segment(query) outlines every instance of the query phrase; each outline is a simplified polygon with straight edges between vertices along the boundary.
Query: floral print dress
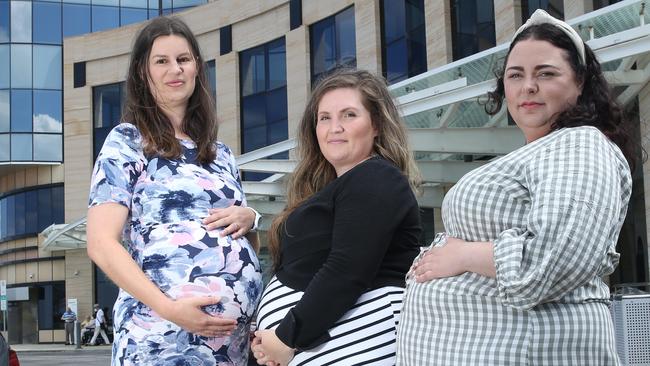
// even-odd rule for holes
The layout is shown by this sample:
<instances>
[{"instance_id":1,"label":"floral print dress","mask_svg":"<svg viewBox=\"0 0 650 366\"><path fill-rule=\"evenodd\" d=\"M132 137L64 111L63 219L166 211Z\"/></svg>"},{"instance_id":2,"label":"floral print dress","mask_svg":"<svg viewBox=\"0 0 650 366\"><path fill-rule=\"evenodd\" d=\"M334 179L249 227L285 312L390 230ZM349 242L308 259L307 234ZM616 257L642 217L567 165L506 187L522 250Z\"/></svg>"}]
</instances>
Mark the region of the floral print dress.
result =
<instances>
[{"instance_id":1,"label":"floral print dress","mask_svg":"<svg viewBox=\"0 0 650 366\"><path fill-rule=\"evenodd\" d=\"M216 142L216 160L208 165L196 161L197 150L193 141L179 140L183 147L182 157L173 160L155 156L144 157L141 134L133 124L123 123L113 129L107 138L95 164L90 192L89 206L110 202L121 204L130 209L123 235L124 243L132 257L150 279L168 296L175 299L211 295L221 297L221 302L204 308L209 314L238 320L238 325L230 337L208 338L193 334L164 319L121 288L113 310L115 336L112 365L246 365L249 347L249 325L263 289L260 266L254 250L246 238L219 237L218 230L208 231L201 222L211 208L224 208L234 205L246 206L246 202L233 155L227 146Z\"/></svg>"}]
</instances>

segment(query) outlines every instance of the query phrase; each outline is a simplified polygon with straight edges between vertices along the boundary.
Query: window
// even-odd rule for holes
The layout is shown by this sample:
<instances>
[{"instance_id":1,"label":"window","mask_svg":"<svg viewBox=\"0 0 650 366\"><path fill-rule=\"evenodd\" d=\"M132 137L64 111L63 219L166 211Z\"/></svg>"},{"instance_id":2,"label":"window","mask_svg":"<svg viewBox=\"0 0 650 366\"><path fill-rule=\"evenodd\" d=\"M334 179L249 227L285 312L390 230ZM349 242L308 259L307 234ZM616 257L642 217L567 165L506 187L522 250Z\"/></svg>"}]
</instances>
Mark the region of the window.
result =
<instances>
[{"instance_id":1,"label":"window","mask_svg":"<svg viewBox=\"0 0 650 366\"><path fill-rule=\"evenodd\" d=\"M6 43L10 41L10 20L9 13L10 15L9 3L8 1L0 0L0 43Z\"/></svg>"},{"instance_id":2,"label":"window","mask_svg":"<svg viewBox=\"0 0 650 366\"><path fill-rule=\"evenodd\" d=\"M32 132L32 90L11 90L11 132Z\"/></svg>"},{"instance_id":3,"label":"window","mask_svg":"<svg viewBox=\"0 0 650 366\"><path fill-rule=\"evenodd\" d=\"M310 25L311 68L312 84L322 75L340 66L356 67L356 51L354 7L350 7L340 12L316 23Z\"/></svg>"},{"instance_id":4,"label":"window","mask_svg":"<svg viewBox=\"0 0 650 366\"><path fill-rule=\"evenodd\" d=\"M92 5L92 32L101 31L115 28L119 27L119 8L112 6L100 6Z\"/></svg>"},{"instance_id":5,"label":"window","mask_svg":"<svg viewBox=\"0 0 650 366\"><path fill-rule=\"evenodd\" d=\"M382 51L383 73L389 83L398 82L426 71L426 40L424 14L424 0L383 0L381 4L382 24Z\"/></svg>"},{"instance_id":6,"label":"window","mask_svg":"<svg viewBox=\"0 0 650 366\"><path fill-rule=\"evenodd\" d=\"M215 60L211 60L206 62L206 70L208 81L208 82L213 99L214 100L216 106L216 65Z\"/></svg>"},{"instance_id":7,"label":"window","mask_svg":"<svg viewBox=\"0 0 650 366\"><path fill-rule=\"evenodd\" d=\"M62 11L61 4L34 2L33 5L33 43L44 43L62 45L62 31L61 27L62 23Z\"/></svg>"},{"instance_id":8,"label":"window","mask_svg":"<svg viewBox=\"0 0 650 366\"><path fill-rule=\"evenodd\" d=\"M288 139L286 71L286 57L285 40L282 38L254 48L241 52L240 57L241 122L242 152L245 153ZM246 180L262 180L268 174L251 173L244 174ZM288 159L288 151L271 156L271 158Z\"/></svg>"},{"instance_id":9,"label":"window","mask_svg":"<svg viewBox=\"0 0 650 366\"><path fill-rule=\"evenodd\" d=\"M148 19L148 12L146 8L128 8L122 7L120 10L120 23L122 26L126 25L140 22L144 21Z\"/></svg>"},{"instance_id":10,"label":"window","mask_svg":"<svg viewBox=\"0 0 650 366\"><path fill-rule=\"evenodd\" d=\"M522 0L521 4L522 6L522 22L526 22L527 19L533 14L535 10L542 9L549 13L552 16L559 19L564 19L564 7L563 0Z\"/></svg>"},{"instance_id":11,"label":"window","mask_svg":"<svg viewBox=\"0 0 650 366\"><path fill-rule=\"evenodd\" d=\"M63 184L57 184L40 187L33 187L27 190L22 190L18 192L0 196L0 237L0 242L9 240L13 237L34 236L49 226L54 223L59 224L64 223L64 196ZM31 134L22 135L31 138ZM29 148L31 152L31 141ZM12 143L14 138L12 134Z\"/></svg>"},{"instance_id":12,"label":"window","mask_svg":"<svg viewBox=\"0 0 650 366\"><path fill-rule=\"evenodd\" d=\"M56 283L36 286L38 290L38 326L40 330L64 329L64 322L61 318L66 309L65 283L61 282Z\"/></svg>"},{"instance_id":13,"label":"window","mask_svg":"<svg viewBox=\"0 0 650 366\"><path fill-rule=\"evenodd\" d=\"M62 92L55 90L33 90L33 132L45 132L58 133L62 132Z\"/></svg>"},{"instance_id":14,"label":"window","mask_svg":"<svg viewBox=\"0 0 650 366\"><path fill-rule=\"evenodd\" d=\"M58 162L62 161L62 134L33 134L33 160L38 161Z\"/></svg>"},{"instance_id":15,"label":"window","mask_svg":"<svg viewBox=\"0 0 650 366\"><path fill-rule=\"evenodd\" d=\"M9 90L0 90L0 132L10 132L10 123ZM5 144L0 144L1 147ZM0 152L0 156L2 155Z\"/></svg>"},{"instance_id":16,"label":"window","mask_svg":"<svg viewBox=\"0 0 650 366\"><path fill-rule=\"evenodd\" d=\"M11 47L11 88L32 88L32 45L12 44Z\"/></svg>"},{"instance_id":17,"label":"window","mask_svg":"<svg viewBox=\"0 0 650 366\"><path fill-rule=\"evenodd\" d=\"M593 0L593 9L596 10L600 9L600 8L608 6L621 1L622 0Z\"/></svg>"},{"instance_id":18,"label":"window","mask_svg":"<svg viewBox=\"0 0 650 366\"><path fill-rule=\"evenodd\" d=\"M34 45L33 48L33 87L41 89L61 89L62 83L62 46L56 46Z\"/></svg>"},{"instance_id":19,"label":"window","mask_svg":"<svg viewBox=\"0 0 650 366\"><path fill-rule=\"evenodd\" d=\"M90 26L90 5L85 5L71 4L63 3L63 37L69 37L89 33L91 29Z\"/></svg>"},{"instance_id":20,"label":"window","mask_svg":"<svg viewBox=\"0 0 650 366\"><path fill-rule=\"evenodd\" d=\"M10 84L10 45L0 45L0 88L9 88Z\"/></svg>"},{"instance_id":21,"label":"window","mask_svg":"<svg viewBox=\"0 0 650 366\"><path fill-rule=\"evenodd\" d=\"M456 60L463 58L495 46L496 42L494 22L494 10L492 1L476 0L451 0L452 39L453 45L453 59Z\"/></svg>"},{"instance_id":22,"label":"window","mask_svg":"<svg viewBox=\"0 0 650 366\"><path fill-rule=\"evenodd\" d=\"M125 94L125 82L110 84L99 86L93 88L93 115L94 137L93 145L94 149L93 162L99 153L108 134L113 127L120 123Z\"/></svg>"},{"instance_id":23,"label":"window","mask_svg":"<svg viewBox=\"0 0 650 366\"><path fill-rule=\"evenodd\" d=\"M32 6L31 2L23 1L13 1L10 3L11 11L11 42L21 42L28 43L32 41Z\"/></svg>"}]
</instances>

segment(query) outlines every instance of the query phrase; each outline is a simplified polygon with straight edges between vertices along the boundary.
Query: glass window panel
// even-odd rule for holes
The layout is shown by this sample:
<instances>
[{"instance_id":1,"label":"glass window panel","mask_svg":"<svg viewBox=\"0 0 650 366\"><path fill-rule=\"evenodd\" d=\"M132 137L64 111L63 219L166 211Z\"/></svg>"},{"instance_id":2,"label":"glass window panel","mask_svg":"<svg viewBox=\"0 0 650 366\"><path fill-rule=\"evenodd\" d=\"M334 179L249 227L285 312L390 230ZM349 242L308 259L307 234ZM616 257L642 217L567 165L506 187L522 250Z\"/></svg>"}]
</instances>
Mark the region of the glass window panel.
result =
<instances>
[{"instance_id":1,"label":"glass window panel","mask_svg":"<svg viewBox=\"0 0 650 366\"><path fill-rule=\"evenodd\" d=\"M11 1L11 42L25 42L30 43L32 40L32 6L31 2L23 1Z\"/></svg>"},{"instance_id":2,"label":"glass window panel","mask_svg":"<svg viewBox=\"0 0 650 366\"><path fill-rule=\"evenodd\" d=\"M328 70L336 61L336 53L335 55L336 46L334 42L335 34L333 19L329 18L313 24L310 32L311 42L311 50L313 74L316 75Z\"/></svg>"},{"instance_id":3,"label":"glass window panel","mask_svg":"<svg viewBox=\"0 0 650 366\"><path fill-rule=\"evenodd\" d=\"M270 123L267 130L268 136L268 144L272 144L286 140L288 137L288 124L286 119L284 120L278 121L274 123Z\"/></svg>"},{"instance_id":4,"label":"glass window panel","mask_svg":"<svg viewBox=\"0 0 650 366\"><path fill-rule=\"evenodd\" d=\"M38 197L37 190L30 190L25 193L26 209L26 216L25 218L26 222L26 226L25 231L28 233L38 233Z\"/></svg>"},{"instance_id":5,"label":"glass window panel","mask_svg":"<svg viewBox=\"0 0 650 366\"><path fill-rule=\"evenodd\" d=\"M5 238L7 234L7 216L8 216L6 204L6 199L0 199L0 241L5 239L3 238ZM2 150L2 144L0 144L0 150ZM2 136L0 136L0 141L2 141ZM8 147L8 142L7 145Z\"/></svg>"},{"instance_id":6,"label":"glass window panel","mask_svg":"<svg viewBox=\"0 0 650 366\"><path fill-rule=\"evenodd\" d=\"M275 41L270 44L268 48L268 58L269 68L268 72L269 76L269 84L268 89L273 89L287 85L286 84L286 52L284 39Z\"/></svg>"},{"instance_id":7,"label":"glass window panel","mask_svg":"<svg viewBox=\"0 0 650 366\"><path fill-rule=\"evenodd\" d=\"M159 9L159 5L158 0L150 0L148 1L149 5L149 8L152 9Z\"/></svg>"},{"instance_id":8,"label":"glass window panel","mask_svg":"<svg viewBox=\"0 0 650 366\"><path fill-rule=\"evenodd\" d=\"M62 104L61 91L38 90L34 90L33 109L33 132L62 132Z\"/></svg>"},{"instance_id":9,"label":"glass window panel","mask_svg":"<svg viewBox=\"0 0 650 366\"><path fill-rule=\"evenodd\" d=\"M245 96L260 92L265 90L265 67L264 46L241 52L242 68L241 66L242 89L242 95Z\"/></svg>"},{"instance_id":10,"label":"glass window panel","mask_svg":"<svg viewBox=\"0 0 650 366\"><path fill-rule=\"evenodd\" d=\"M266 122L266 115L265 94L258 94L242 98L242 114L243 128L246 129L253 127L264 125Z\"/></svg>"},{"instance_id":11,"label":"glass window panel","mask_svg":"<svg viewBox=\"0 0 650 366\"><path fill-rule=\"evenodd\" d=\"M62 135L58 134L33 134L34 144L34 161L50 161L54 162L58 161L62 161Z\"/></svg>"},{"instance_id":12,"label":"glass window panel","mask_svg":"<svg viewBox=\"0 0 650 366\"><path fill-rule=\"evenodd\" d=\"M11 88L32 88L32 45L15 45L11 45Z\"/></svg>"},{"instance_id":13,"label":"glass window panel","mask_svg":"<svg viewBox=\"0 0 650 366\"><path fill-rule=\"evenodd\" d=\"M95 128L108 127L115 125L120 121L122 106L122 83L115 83L117 84L112 84L100 86L93 88L93 123Z\"/></svg>"},{"instance_id":14,"label":"glass window panel","mask_svg":"<svg viewBox=\"0 0 650 366\"><path fill-rule=\"evenodd\" d=\"M384 28L384 43L390 43L396 39L404 36L406 29L405 18L406 20L404 1L387 0L383 0L382 8L383 12Z\"/></svg>"},{"instance_id":15,"label":"glass window panel","mask_svg":"<svg viewBox=\"0 0 650 366\"><path fill-rule=\"evenodd\" d=\"M207 62L206 63L206 70L207 74L208 82L210 86L211 94L215 101L216 101L216 64L215 60L211 60Z\"/></svg>"},{"instance_id":16,"label":"glass window panel","mask_svg":"<svg viewBox=\"0 0 650 366\"><path fill-rule=\"evenodd\" d=\"M16 214L15 222L15 235L21 235L25 234L25 193L19 193L14 195L15 203L15 216Z\"/></svg>"},{"instance_id":17,"label":"glass window panel","mask_svg":"<svg viewBox=\"0 0 650 366\"><path fill-rule=\"evenodd\" d=\"M420 37L412 37L409 46L410 46L409 53L409 67L408 65L409 72L408 76L411 77L417 75L426 71L427 69L426 52L424 29Z\"/></svg>"},{"instance_id":18,"label":"glass window panel","mask_svg":"<svg viewBox=\"0 0 650 366\"><path fill-rule=\"evenodd\" d=\"M92 0L92 4L95 5L99 5L114 6L116 7L120 5L120 1L118 0Z\"/></svg>"},{"instance_id":19,"label":"glass window panel","mask_svg":"<svg viewBox=\"0 0 650 366\"><path fill-rule=\"evenodd\" d=\"M266 146L266 125L261 126L244 130L244 139L243 144L244 152L252 151Z\"/></svg>"},{"instance_id":20,"label":"glass window panel","mask_svg":"<svg viewBox=\"0 0 650 366\"><path fill-rule=\"evenodd\" d=\"M11 161L28 161L32 160L32 134L11 134Z\"/></svg>"},{"instance_id":21,"label":"glass window panel","mask_svg":"<svg viewBox=\"0 0 650 366\"><path fill-rule=\"evenodd\" d=\"M34 43L39 43L62 44L62 29L61 31L62 15L61 4L49 3L43 3L35 2L33 5L33 21L34 19L33 40Z\"/></svg>"},{"instance_id":22,"label":"glass window panel","mask_svg":"<svg viewBox=\"0 0 650 366\"><path fill-rule=\"evenodd\" d=\"M155 17L159 16L159 10L155 9L157 10L150 9L149 12L149 19L155 18Z\"/></svg>"},{"instance_id":23,"label":"glass window panel","mask_svg":"<svg viewBox=\"0 0 650 366\"><path fill-rule=\"evenodd\" d=\"M10 11L9 6L9 2L7 1L0 0L0 43L5 43L10 41L10 16L9 18Z\"/></svg>"},{"instance_id":24,"label":"glass window panel","mask_svg":"<svg viewBox=\"0 0 650 366\"><path fill-rule=\"evenodd\" d=\"M64 214L64 189L62 186L52 187L52 207L53 217L54 223L60 224L65 223Z\"/></svg>"},{"instance_id":25,"label":"glass window panel","mask_svg":"<svg viewBox=\"0 0 650 366\"><path fill-rule=\"evenodd\" d=\"M172 8L172 0L162 0L162 6L163 10L171 10Z\"/></svg>"},{"instance_id":26,"label":"glass window panel","mask_svg":"<svg viewBox=\"0 0 650 366\"><path fill-rule=\"evenodd\" d=\"M34 45L34 66L33 68L34 78L33 82L34 88L49 89L62 89L62 79L61 75L62 71L62 54L61 56L62 46L54 46Z\"/></svg>"},{"instance_id":27,"label":"glass window panel","mask_svg":"<svg viewBox=\"0 0 650 366\"><path fill-rule=\"evenodd\" d=\"M286 87L274 90L267 93L266 102L267 119L268 123L270 123L287 118L287 94Z\"/></svg>"},{"instance_id":28,"label":"glass window panel","mask_svg":"<svg viewBox=\"0 0 650 366\"><path fill-rule=\"evenodd\" d=\"M98 6L92 5L92 32L93 32L111 29L119 27L119 9L116 7Z\"/></svg>"},{"instance_id":29,"label":"glass window panel","mask_svg":"<svg viewBox=\"0 0 650 366\"><path fill-rule=\"evenodd\" d=\"M148 16L148 12L147 9L124 8L124 7L120 9L121 15L120 23L123 25L133 24L147 20Z\"/></svg>"},{"instance_id":30,"label":"glass window panel","mask_svg":"<svg viewBox=\"0 0 650 366\"><path fill-rule=\"evenodd\" d=\"M68 37L88 33L91 31L90 24L90 5L63 4L63 36Z\"/></svg>"},{"instance_id":31,"label":"glass window panel","mask_svg":"<svg viewBox=\"0 0 650 366\"><path fill-rule=\"evenodd\" d=\"M147 9L148 7L147 1L141 0L121 0L121 6L124 7L136 8L143 9Z\"/></svg>"},{"instance_id":32,"label":"glass window panel","mask_svg":"<svg viewBox=\"0 0 650 366\"><path fill-rule=\"evenodd\" d=\"M64 3L84 4L90 4L91 2L91 0L63 0Z\"/></svg>"},{"instance_id":33,"label":"glass window panel","mask_svg":"<svg viewBox=\"0 0 650 366\"><path fill-rule=\"evenodd\" d=\"M10 160L10 143L9 134L0 134L0 161L5 162Z\"/></svg>"},{"instance_id":34,"label":"glass window panel","mask_svg":"<svg viewBox=\"0 0 650 366\"><path fill-rule=\"evenodd\" d=\"M15 235L15 200L13 195L6 197L7 213L7 236L11 236Z\"/></svg>"},{"instance_id":35,"label":"glass window panel","mask_svg":"<svg viewBox=\"0 0 650 366\"><path fill-rule=\"evenodd\" d=\"M205 0L173 0L173 4L174 8L185 7L191 7L199 5L206 3Z\"/></svg>"},{"instance_id":36,"label":"glass window panel","mask_svg":"<svg viewBox=\"0 0 650 366\"><path fill-rule=\"evenodd\" d=\"M402 39L388 45L385 52L386 60L385 59L386 67L386 78L389 83L393 83L408 78L408 66L407 62L408 52L406 39Z\"/></svg>"},{"instance_id":37,"label":"glass window panel","mask_svg":"<svg viewBox=\"0 0 650 366\"><path fill-rule=\"evenodd\" d=\"M39 329L44 330L49 330L53 329L54 318L53 309L53 301L52 285L44 285L42 286L38 286L38 323Z\"/></svg>"},{"instance_id":38,"label":"glass window panel","mask_svg":"<svg viewBox=\"0 0 650 366\"><path fill-rule=\"evenodd\" d=\"M9 90L0 90L0 132L8 132L10 129L10 104Z\"/></svg>"},{"instance_id":39,"label":"glass window panel","mask_svg":"<svg viewBox=\"0 0 650 366\"><path fill-rule=\"evenodd\" d=\"M11 90L11 132L32 132L32 90Z\"/></svg>"},{"instance_id":40,"label":"glass window panel","mask_svg":"<svg viewBox=\"0 0 650 366\"><path fill-rule=\"evenodd\" d=\"M354 66L356 65L356 49L355 30L354 7L351 7L336 15L336 27L338 47L337 51L339 63Z\"/></svg>"},{"instance_id":41,"label":"glass window panel","mask_svg":"<svg viewBox=\"0 0 650 366\"><path fill-rule=\"evenodd\" d=\"M43 188L38 190L38 230L41 231L53 223L52 217L51 190L50 188Z\"/></svg>"},{"instance_id":42,"label":"glass window panel","mask_svg":"<svg viewBox=\"0 0 650 366\"><path fill-rule=\"evenodd\" d=\"M10 45L0 45L0 88L10 88Z\"/></svg>"},{"instance_id":43,"label":"glass window panel","mask_svg":"<svg viewBox=\"0 0 650 366\"><path fill-rule=\"evenodd\" d=\"M424 0L405 0L405 11L406 27L406 31L411 31L414 29L425 25L424 10Z\"/></svg>"}]
</instances>

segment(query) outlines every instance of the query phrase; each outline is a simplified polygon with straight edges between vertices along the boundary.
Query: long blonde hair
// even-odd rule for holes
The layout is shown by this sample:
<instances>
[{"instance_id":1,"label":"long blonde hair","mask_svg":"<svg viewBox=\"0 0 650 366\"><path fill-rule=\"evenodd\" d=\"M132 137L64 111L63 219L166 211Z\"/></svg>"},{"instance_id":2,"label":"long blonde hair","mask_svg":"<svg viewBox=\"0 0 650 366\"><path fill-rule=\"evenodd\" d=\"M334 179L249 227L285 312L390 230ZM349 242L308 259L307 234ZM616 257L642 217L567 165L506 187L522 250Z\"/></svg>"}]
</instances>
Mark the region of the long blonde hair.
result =
<instances>
[{"instance_id":1,"label":"long blonde hair","mask_svg":"<svg viewBox=\"0 0 650 366\"><path fill-rule=\"evenodd\" d=\"M319 191L330 182L337 178L334 168L325 158L320 150L316 134L316 126L319 102L325 94L335 89L350 88L360 92L363 105L370 113L373 126L377 129L378 134L374 141L373 152L394 164L407 178L412 189L416 191L421 181L421 177L408 144L406 131L403 121L383 79L363 70L339 69L329 74L319 81L313 90L302 117L299 127L297 139L297 152L299 163L289 179L287 189L287 204L283 211L276 216L268 232L268 245L276 270L280 260L280 239L287 217L304 201Z\"/></svg>"}]
</instances>

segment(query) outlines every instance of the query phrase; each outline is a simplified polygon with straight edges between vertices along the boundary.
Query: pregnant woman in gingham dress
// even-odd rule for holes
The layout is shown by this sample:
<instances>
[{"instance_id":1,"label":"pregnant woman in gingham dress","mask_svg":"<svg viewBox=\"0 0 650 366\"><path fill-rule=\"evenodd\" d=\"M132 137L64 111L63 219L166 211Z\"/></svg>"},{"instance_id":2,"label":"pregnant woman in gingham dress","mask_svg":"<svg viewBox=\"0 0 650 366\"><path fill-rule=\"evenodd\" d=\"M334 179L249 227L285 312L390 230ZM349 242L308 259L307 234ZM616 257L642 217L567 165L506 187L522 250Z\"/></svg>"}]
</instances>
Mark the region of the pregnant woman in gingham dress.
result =
<instances>
[{"instance_id":1,"label":"pregnant woman in gingham dress","mask_svg":"<svg viewBox=\"0 0 650 366\"><path fill-rule=\"evenodd\" d=\"M568 25L539 10L515 35L496 89L488 106L495 112L499 110L504 97L510 114L526 137L527 145L464 176L446 195L441 209L447 235L439 235L430 249L416 260L407 280L407 287L398 338L398 365L618 365L612 324L608 309L609 290L601 278L613 272L619 257L614 248L625 217L632 187L630 141L621 126L620 108L614 103L594 54Z\"/></svg>"}]
</instances>

